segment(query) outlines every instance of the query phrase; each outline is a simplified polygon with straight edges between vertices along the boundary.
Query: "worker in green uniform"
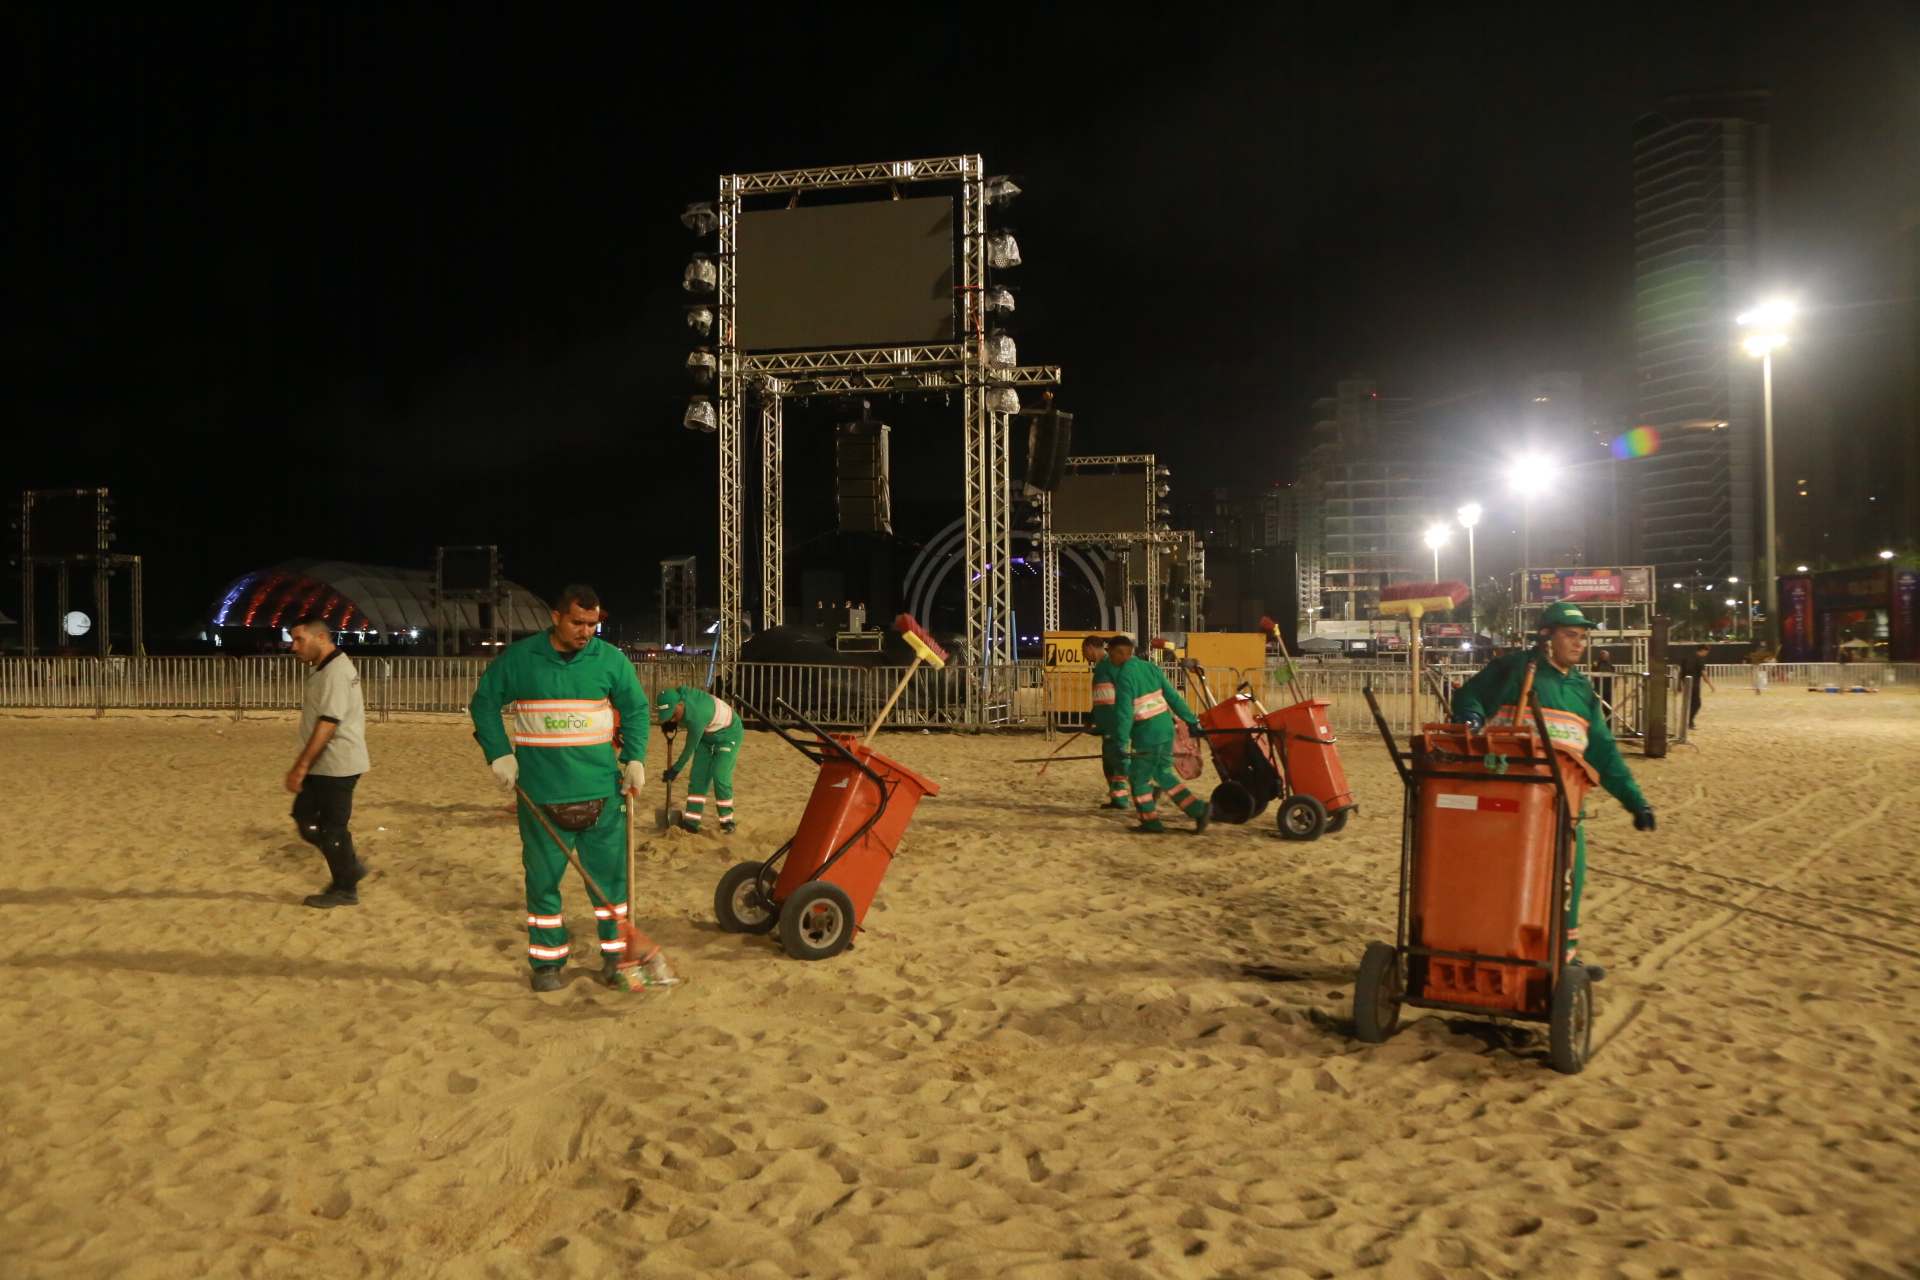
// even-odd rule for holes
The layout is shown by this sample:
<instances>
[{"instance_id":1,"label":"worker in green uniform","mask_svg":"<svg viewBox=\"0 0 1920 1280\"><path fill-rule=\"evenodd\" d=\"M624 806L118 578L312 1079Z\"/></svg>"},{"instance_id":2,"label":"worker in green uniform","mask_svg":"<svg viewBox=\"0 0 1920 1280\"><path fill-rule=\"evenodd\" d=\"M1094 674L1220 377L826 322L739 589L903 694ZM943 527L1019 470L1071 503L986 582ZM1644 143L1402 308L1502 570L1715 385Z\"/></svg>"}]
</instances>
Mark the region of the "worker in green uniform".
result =
<instances>
[{"instance_id":1,"label":"worker in green uniform","mask_svg":"<svg viewBox=\"0 0 1920 1280\"><path fill-rule=\"evenodd\" d=\"M567 857L526 802L539 805L560 837L568 841L607 902L594 902L605 980L612 984L626 944L619 937L619 920L628 914L624 789L637 793L644 783L650 707L630 659L595 635L602 617L599 598L590 586L570 585L555 600L552 628L510 645L485 669L469 708L476 738L499 783L525 794L518 808L525 878L532 987L537 993L560 990L570 947L562 915L561 885ZM643 978L671 976L671 970L658 950L644 959ZM512 711L512 734L503 727L502 710Z\"/></svg>"},{"instance_id":2,"label":"worker in green uniform","mask_svg":"<svg viewBox=\"0 0 1920 1280\"><path fill-rule=\"evenodd\" d=\"M1165 791L1173 802L1194 821L1196 834L1205 830L1210 812L1207 803L1192 794L1172 770L1175 715L1196 730L1199 722L1190 707L1167 680L1159 664L1135 657L1132 638L1119 634L1108 642L1108 651L1115 670L1116 723L1125 730L1129 746L1128 776L1138 824L1133 830L1138 833L1159 833L1166 830L1157 815L1156 789Z\"/></svg>"},{"instance_id":3,"label":"worker in green uniform","mask_svg":"<svg viewBox=\"0 0 1920 1280\"><path fill-rule=\"evenodd\" d=\"M745 731L733 708L703 690L685 685L663 689L656 701L658 722L668 734L676 723L687 731L688 740L680 755L661 776L671 783L691 759L692 765L682 823L686 831L700 831L709 797L715 802L720 831L730 836L736 832L732 778Z\"/></svg>"},{"instance_id":4,"label":"worker in green uniform","mask_svg":"<svg viewBox=\"0 0 1920 1280\"><path fill-rule=\"evenodd\" d=\"M1622 758L1594 688L1584 674L1574 669L1584 656L1590 630L1597 625L1569 601L1546 606L1538 620L1539 642L1533 650L1508 654L1494 660L1455 693L1452 708L1454 721L1477 733L1487 725L1531 725L1531 709L1519 705L1529 668L1533 670L1532 695L1538 700L1549 735L1557 747L1577 756L1597 777L1600 785L1632 814L1637 831L1654 831L1655 815ZM1586 871L1584 804L1577 819L1575 854L1568 891L1566 917L1567 963L1578 963L1579 909ZM1604 977L1602 966L1586 965L1590 979Z\"/></svg>"},{"instance_id":5,"label":"worker in green uniform","mask_svg":"<svg viewBox=\"0 0 1920 1280\"><path fill-rule=\"evenodd\" d=\"M1128 776L1129 734L1120 732L1115 700L1115 681L1117 670L1109 656L1107 639L1099 635L1089 635L1082 641L1083 656L1091 670L1091 711L1086 733L1100 738L1103 771L1108 784L1108 800L1100 807L1121 810L1129 809L1130 786Z\"/></svg>"}]
</instances>

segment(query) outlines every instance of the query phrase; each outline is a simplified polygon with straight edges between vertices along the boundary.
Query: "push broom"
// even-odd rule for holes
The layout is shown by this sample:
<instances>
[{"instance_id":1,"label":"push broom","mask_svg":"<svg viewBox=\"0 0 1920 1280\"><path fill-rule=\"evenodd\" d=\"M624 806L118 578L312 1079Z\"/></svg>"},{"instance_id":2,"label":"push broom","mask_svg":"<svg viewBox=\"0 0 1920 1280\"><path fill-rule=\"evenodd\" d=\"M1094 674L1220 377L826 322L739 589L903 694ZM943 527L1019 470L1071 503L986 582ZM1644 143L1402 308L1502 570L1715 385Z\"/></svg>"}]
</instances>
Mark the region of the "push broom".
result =
<instances>
[{"instance_id":1,"label":"push broom","mask_svg":"<svg viewBox=\"0 0 1920 1280\"><path fill-rule=\"evenodd\" d=\"M894 626L914 653L914 657L898 685L881 710L864 738L862 745L869 746L914 675L923 663L936 668L943 668L949 655L911 615L903 613L895 619Z\"/></svg>"},{"instance_id":2,"label":"push broom","mask_svg":"<svg viewBox=\"0 0 1920 1280\"><path fill-rule=\"evenodd\" d=\"M1456 579L1437 582L1411 582L1391 585L1382 589L1379 608L1383 615L1407 615L1412 622L1410 736L1419 732L1418 704L1422 666L1421 620L1427 612L1445 612L1464 602L1471 592L1468 585Z\"/></svg>"}]
</instances>

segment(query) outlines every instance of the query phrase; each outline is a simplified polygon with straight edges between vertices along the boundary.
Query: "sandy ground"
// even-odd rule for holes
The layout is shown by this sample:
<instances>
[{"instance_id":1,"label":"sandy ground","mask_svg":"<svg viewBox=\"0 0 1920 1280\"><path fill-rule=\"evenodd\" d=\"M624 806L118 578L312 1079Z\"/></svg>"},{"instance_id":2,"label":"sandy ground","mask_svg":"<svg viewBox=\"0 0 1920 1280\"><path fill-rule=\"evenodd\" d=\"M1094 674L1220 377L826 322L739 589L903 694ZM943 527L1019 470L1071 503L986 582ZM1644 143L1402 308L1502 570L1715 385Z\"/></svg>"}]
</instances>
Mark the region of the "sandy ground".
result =
<instances>
[{"instance_id":1,"label":"sandy ground","mask_svg":"<svg viewBox=\"0 0 1920 1280\"><path fill-rule=\"evenodd\" d=\"M777 740L748 735L739 838L658 836L645 852L642 917L691 977L673 996L618 996L581 977L556 996L527 991L516 836L464 727L450 719L374 725L357 825L373 878L358 909L315 913L298 903L323 880L319 857L293 839L278 781L295 748L289 719L0 717L0 913L4 943L0 1277L919 1277L1920 1277L1920 697L1774 693L1711 698L1694 746L1637 767L1663 825L1639 837L1616 809L1594 821L1587 952L1614 970L1600 989L1599 1054L1582 1077L1551 1074L1533 1033L1428 1017L1376 1048L1350 1038L1351 970L1367 940L1391 937L1399 798L1382 750L1351 740L1346 755L1366 810L1343 834L1300 846L1259 825L1143 840L1100 813L1096 765L1069 764L1031 782L1037 739L891 735L882 746L947 787L923 806L856 951L812 966L712 924L711 889L723 869L784 839L801 807L811 768ZM575 954L587 959L591 922L570 885Z\"/></svg>"}]
</instances>

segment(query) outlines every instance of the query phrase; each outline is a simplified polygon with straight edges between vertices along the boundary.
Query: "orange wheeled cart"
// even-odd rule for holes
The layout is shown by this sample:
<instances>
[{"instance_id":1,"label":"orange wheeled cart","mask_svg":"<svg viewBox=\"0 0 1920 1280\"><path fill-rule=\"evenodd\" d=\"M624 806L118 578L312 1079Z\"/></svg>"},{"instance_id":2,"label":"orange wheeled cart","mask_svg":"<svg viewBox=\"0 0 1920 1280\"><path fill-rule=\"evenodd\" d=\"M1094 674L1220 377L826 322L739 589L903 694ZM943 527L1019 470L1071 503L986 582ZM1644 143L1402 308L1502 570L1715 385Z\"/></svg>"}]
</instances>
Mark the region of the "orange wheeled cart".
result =
<instances>
[{"instance_id":1,"label":"orange wheeled cart","mask_svg":"<svg viewBox=\"0 0 1920 1280\"><path fill-rule=\"evenodd\" d=\"M850 947L921 797L939 794L938 784L862 745L857 735L831 735L805 719L783 701L775 704L814 735L814 741L797 739L745 701L735 701L820 767L813 790L794 836L764 862L740 862L723 875L715 891L715 914L726 932L765 934L777 928L784 949L795 958L819 961Z\"/></svg>"},{"instance_id":2,"label":"orange wheeled cart","mask_svg":"<svg viewBox=\"0 0 1920 1280\"><path fill-rule=\"evenodd\" d=\"M1277 813L1277 824L1282 838L1294 840L1315 840L1323 833L1338 833L1357 807L1348 785L1327 711L1330 701L1308 698L1266 714L1260 723L1269 731L1275 755L1280 759L1289 794Z\"/></svg>"},{"instance_id":3,"label":"orange wheeled cart","mask_svg":"<svg viewBox=\"0 0 1920 1280\"><path fill-rule=\"evenodd\" d=\"M1477 734L1460 725L1430 724L1401 752L1370 688L1365 695L1406 788L1397 941L1369 943L1360 965L1354 1000L1356 1035L1375 1044L1395 1034L1403 1005L1547 1024L1553 1069L1568 1074L1580 1072L1589 1053L1592 1009L1587 973L1578 965L1566 965L1565 910L1573 859L1575 815L1591 783L1582 765L1564 760L1551 744L1537 703L1529 727L1490 727Z\"/></svg>"}]
</instances>

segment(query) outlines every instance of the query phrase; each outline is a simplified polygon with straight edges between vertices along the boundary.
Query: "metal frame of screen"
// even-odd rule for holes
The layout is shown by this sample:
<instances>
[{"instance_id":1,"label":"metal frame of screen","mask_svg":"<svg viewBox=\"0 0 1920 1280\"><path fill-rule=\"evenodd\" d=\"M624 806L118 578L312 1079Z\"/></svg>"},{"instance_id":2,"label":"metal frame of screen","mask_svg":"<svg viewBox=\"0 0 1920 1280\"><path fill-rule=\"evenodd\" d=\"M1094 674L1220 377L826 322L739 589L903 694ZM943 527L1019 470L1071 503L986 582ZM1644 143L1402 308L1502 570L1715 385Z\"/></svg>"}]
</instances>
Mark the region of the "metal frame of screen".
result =
<instances>
[{"instance_id":1,"label":"metal frame of screen","mask_svg":"<svg viewBox=\"0 0 1920 1280\"><path fill-rule=\"evenodd\" d=\"M1055 534L1052 525L1052 494L1043 492L1036 499L1041 523L1037 535L1042 561L1044 630L1051 632L1060 630L1058 582L1060 548L1085 546L1130 552L1133 547L1177 546L1185 550L1187 597L1185 612L1186 630L1201 630L1204 626L1201 604L1205 587L1205 546L1192 531L1156 529L1158 469L1156 454L1068 457L1066 464L1069 471L1082 466L1145 464L1143 491L1147 531ZM1159 579L1159 554L1146 556L1147 615L1144 628L1149 640L1159 632L1162 588Z\"/></svg>"},{"instance_id":2,"label":"metal frame of screen","mask_svg":"<svg viewBox=\"0 0 1920 1280\"><path fill-rule=\"evenodd\" d=\"M763 627L784 622L783 401L788 398L879 392L961 392L964 404L966 559L966 639L970 661L991 666L1015 662L1010 561L1009 415L988 409L989 393L999 388L1058 385L1058 366L998 367L989 362L982 293L988 282L985 166L979 154L729 175L719 178L717 272L715 310L720 515L720 616L715 648L717 663L730 664L739 650L745 602L745 517L742 437L750 396L757 402L761 441L761 594ZM959 331L956 343L772 354L750 354L737 346L738 237L743 198L754 195L955 180L961 185L958 255ZM968 721L978 726L996 719L995 694L984 689L969 692Z\"/></svg>"}]
</instances>

